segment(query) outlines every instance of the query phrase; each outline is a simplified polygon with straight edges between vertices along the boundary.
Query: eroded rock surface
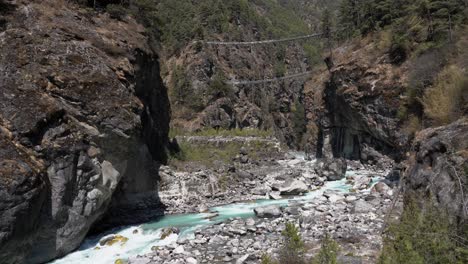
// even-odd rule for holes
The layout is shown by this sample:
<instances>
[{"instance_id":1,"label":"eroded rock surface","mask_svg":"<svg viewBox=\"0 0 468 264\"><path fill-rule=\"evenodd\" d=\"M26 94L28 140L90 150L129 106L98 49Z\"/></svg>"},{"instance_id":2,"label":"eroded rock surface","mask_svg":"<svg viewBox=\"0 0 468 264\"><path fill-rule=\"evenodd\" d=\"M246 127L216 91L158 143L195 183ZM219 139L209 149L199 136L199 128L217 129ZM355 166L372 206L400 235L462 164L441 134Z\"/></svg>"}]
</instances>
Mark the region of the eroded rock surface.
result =
<instances>
[{"instance_id":1,"label":"eroded rock surface","mask_svg":"<svg viewBox=\"0 0 468 264\"><path fill-rule=\"evenodd\" d=\"M169 105L165 89L159 75L158 58L149 47L142 27L131 20L121 21L112 20L107 16L61 1L50 0L46 1L14 1L11 10L4 18L6 22L0 33L0 256L2 263L35 263L44 262L72 251L79 245L94 223L108 212L109 216L102 223L101 227L124 223L130 220L140 220L134 210L154 210L159 203L156 191L158 162L165 159L163 150L167 139L169 115ZM117 212L116 208L122 209L135 208ZM112 217L120 214L118 219Z\"/></svg>"},{"instance_id":2,"label":"eroded rock surface","mask_svg":"<svg viewBox=\"0 0 468 264\"><path fill-rule=\"evenodd\" d=\"M404 178L405 191L405 197L417 202L422 206L429 204L429 201L436 203L439 208L443 208L448 211L451 218L455 223L463 223L468 217L468 192L465 190L468 182L467 174L468 162L468 120L465 118L444 127L426 129L419 133L416 138L414 145L415 153L410 159L407 174Z\"/></svg>"},{"instance_id":3,"label":"eroded rock surface","mask_svg":"<svg viewBox=\"0 0 468 264\"><path fill-rule=\"evenodd\" d=\"M373 45L362 47L345 46L335 51L335 66L328 72L317 74L306 84L305 93L306 110L309 123L309 130L312 135L309 144L317 153L317 157L340 157L348 159L357 160L372 164L378 164L384 167L391 166L392 160L385 160L384 155L400 160L408 139L401 131L397 113L401 103L400 96L402 96L406 85L405 65L397 66L391 64L386 55L379 56L369 55L375 54Z\"/></svg>"}]
</instances>

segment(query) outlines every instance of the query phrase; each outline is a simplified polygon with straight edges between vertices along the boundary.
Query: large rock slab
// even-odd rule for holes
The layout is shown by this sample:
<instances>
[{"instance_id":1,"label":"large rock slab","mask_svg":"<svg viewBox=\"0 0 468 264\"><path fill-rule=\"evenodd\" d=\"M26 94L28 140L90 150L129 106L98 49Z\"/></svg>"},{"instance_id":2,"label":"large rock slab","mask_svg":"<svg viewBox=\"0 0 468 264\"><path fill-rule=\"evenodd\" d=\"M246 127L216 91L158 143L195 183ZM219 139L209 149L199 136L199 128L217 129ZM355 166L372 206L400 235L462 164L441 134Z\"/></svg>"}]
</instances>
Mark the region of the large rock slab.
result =
<instances>
[{"instance_id":1,"label":"large rock slab","mask_svg":"<svg viewBox=\"0 0 468 264\"><path fill-rule=\"evenodd\" d=\"M280 207L275 205L271 205L269 206L259 207L254 209L254 211L257 216L257 217L266 218L272 218L279 217L282 215L282 211Z\"/></svg>"},{"instance_id":2,"label":"large rock slab","mask_svg":"<svg viewBox=\"0 0 468 264\"><path fill-rule=\"evenodd\" d=\"M297 195L302 194L308 191L308 187L307 184L300 180L293 179L295 180L289 180L284 183L279 189L280 193L283 195Z\"/></svg>"},{"instance_id":3,"label":"large rock slab","mask_svg":"<svg viewBox=\"0 0 468 264\"><path fill-rule=\"evenodd\" d=\"M321 177L325 177L329 181L335 181L339 180L344 179L346 174L347 168L347 164L345 159L338 159L326 158L328 159L323 159L318 161L316 166L315 169L317 174Z\"/></svg>"}]
</instances>

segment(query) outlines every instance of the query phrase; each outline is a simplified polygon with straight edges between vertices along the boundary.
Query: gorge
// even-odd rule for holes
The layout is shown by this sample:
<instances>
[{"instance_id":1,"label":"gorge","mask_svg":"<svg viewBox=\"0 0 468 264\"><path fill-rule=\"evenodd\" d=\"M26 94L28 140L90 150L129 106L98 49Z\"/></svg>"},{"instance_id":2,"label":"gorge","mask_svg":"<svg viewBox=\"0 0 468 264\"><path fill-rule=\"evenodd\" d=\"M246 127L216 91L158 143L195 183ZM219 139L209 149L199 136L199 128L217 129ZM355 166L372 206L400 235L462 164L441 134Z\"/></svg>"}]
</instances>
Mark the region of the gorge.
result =
<instances>
[{"instance_id":1,"label":"gorge","mask_svg":"<svg viewBox=\"0 0 468 264\"><path fill-rule=\"evenodd\" d=\"M201 0L197 1L149 0L0 0L0 263L290 263L355 263L465 263L467 259L468 209L468 97L467 6L464 0L393 1L381 0L352 1L288 0ZM216 46L208 41L245 43ZM327 249L334 259L321 260ZM300 242L292 250L290 235ZM327 248L327 241L336 243L338 250ZM320 38L300 38L316 32ZM437 240L423 232L439 234ZM288 233L288 226L293 228L297 234ZM244 44L253 40L261 44Z\"/></svg>"}]
</instances>

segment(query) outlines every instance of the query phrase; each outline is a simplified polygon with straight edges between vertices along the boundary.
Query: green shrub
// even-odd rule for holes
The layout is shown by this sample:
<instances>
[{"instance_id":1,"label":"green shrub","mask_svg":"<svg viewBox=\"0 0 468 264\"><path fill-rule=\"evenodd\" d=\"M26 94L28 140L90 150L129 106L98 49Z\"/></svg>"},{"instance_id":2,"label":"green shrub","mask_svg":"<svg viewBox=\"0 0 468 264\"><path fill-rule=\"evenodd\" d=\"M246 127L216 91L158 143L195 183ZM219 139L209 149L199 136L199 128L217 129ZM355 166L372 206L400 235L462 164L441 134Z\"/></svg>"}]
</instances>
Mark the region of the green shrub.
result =
<instances>
[{"instance_id":1,"label":"green shrub","mask_svg":"<svg viewBox=\"0 0 468 264\"><path fill-rule=\"evenodd\" d=\"M455 264L467 263L468 259L468 250L464 244L464 240L460 240L457 234L457 228L450 224L450 221L446 213L432 205L422 209L416 205L415 201L410 201L406 206L399 222L391 224L386 231L384 235L384 245L382 253L379 259L379 264L398 264L403 263L420 264L442 264L451 263Z\"/></svg>"},{"instance_id":2,"label":"green shrub","mask_svg":"<svg viewBox=\"0 0 468 264\"><path fill-rule=\"evenodd\" d=\"M222 98L223 97L227 97L231 98L234 96L234 92L232 87L226 83L226 78L223 72L222 71L218 71L213 77L210 83L209 82L208 92L210 96L214 99Z\"/></svg>"},{"instance_id":3,"label":"green shrub","mask_svg":"<svg viewBox=\"0 0 468 264\"><path fill-rule=\"evenodd\" d=\"M389 54L390 59L393 64L400 64L404 62L405 62L408 57L409 53L409 48L408 39L407 39L403 36L399 37L394 37L393 41L390 47Z\"/></svg>"},{"instance_id":4,"label":"green shrub","mask_svg":"<svg viewBox=\"0 0 468 264\"><path fill-rule=\"evenodd\" d=\"M116 19L121 20L126 17L129 13L129 10L122 5L118 4L110 4L106 6L106 10L110 17Z\"/></svg>"},{"instance_id":5,"label":"green shrub","mask_svg":"<svg viewBox=\"0 0 468 264\"><path fill-rule=\"evenodd\" d=\"M279 264L278 262L271 258L268 254L264 254L263 256L262 254L261 263L262 264Z\"/></svg>"},{"instance_id":6,"label":"green shrub","mask_svg":"<svg viewBox=\"0 0 468 264\"><path fill-rule=\"evenodd\" d=\"M335 242L327 233L321 242L321 248L318 254L311 260L307 260L305 256L306 249L305 244L300 235L299 230L293 223L286 223L285 229L283 230L282 235L284 244L280 250L278 262L265 253L262 257L262 264L303 264L307 263L318 264L338 264L337 258L340 248L337 242Z\"/></svg>"},{"instance_id":7,"label":"green shrub","mask_svg":"<svg viewBox=\"0 0 468 264\"><path fill-rule=\"evenodd\" d=\"M321 246L321 248L318 254L313 258L312 263L313 264L336 264L338 263L337 258L340 248L337 242L336 242L327 234L326 234L322 241Z\"/></svg>"},{"instance_id":8,"label":"green shrub","mask_svg":"<svg viewBox=\"0 0 468 264\"><path fill-rule=\"evenodd\" d=\"M302 264L306 262L304 257L305 249L305 245L302 239L298 229L294 223L286 223L285 228L282 233L284 244L280 250L279 259L280 264Z\"/></svg>"},{"instance_id":9,"label":"green shrub","mask_svg":"<svg viewBox=\"0 0 468 264\"><path fill-rule=\"evenodd\" d=\"M281 77L285 76L286 72L286 66L284 62L285 61L277 61L274 67L275 75L277 77Z\"/></svg>"}]
</instances>

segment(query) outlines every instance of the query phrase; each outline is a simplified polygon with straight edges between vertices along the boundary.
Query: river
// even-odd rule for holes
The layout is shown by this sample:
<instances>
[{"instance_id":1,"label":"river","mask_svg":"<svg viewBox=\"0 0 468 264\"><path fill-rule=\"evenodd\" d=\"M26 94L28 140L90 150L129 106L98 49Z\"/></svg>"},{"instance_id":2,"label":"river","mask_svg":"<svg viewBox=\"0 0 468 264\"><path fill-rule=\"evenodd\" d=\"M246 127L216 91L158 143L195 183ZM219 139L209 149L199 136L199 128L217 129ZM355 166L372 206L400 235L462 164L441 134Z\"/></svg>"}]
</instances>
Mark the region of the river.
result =
<instances>
[{"instance_id":1,"label":"river","mask_svg":"<svg viewBox=\"0 0 468 264\"><path fill-rule=\"evenodd\" d=\"M79 249L60 259L50 262L54 264L79 264L88 263L109 264L114 263L116 259L126 259L133 256L146 254L151 252L152 247L168 245L176 242L179 237L184 237L188 239L194 238L194 231L200 228L205 228L232 218L255 218L254 208L269 205L279 205L287 208L289 203L294 202L309 201L321 195L328 190L333 190L341 192L349 192L352 186L346 183L346 179L338 181L328 182L321 188L315 191L311 191L304 195L277 200L258 200L250 202L243 202L210 208L208 213L196 213L176 215L169 215L163 216L150 222L139 225L122 227L114 229L99 235L87 238L83 243ZM101 246L99 243L100 239L111 234L121 235L129 240L124 243L116 243L111 246ZM171 234L165 238L161 239L162 228L176 227L180 230L180 234ZM347 171L348 175L355 173L354 171ZM379 180L375 177L374 182Z\"/></svg>"}]
</instances>

